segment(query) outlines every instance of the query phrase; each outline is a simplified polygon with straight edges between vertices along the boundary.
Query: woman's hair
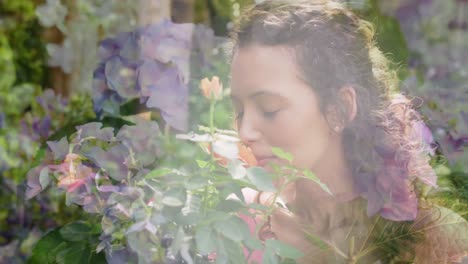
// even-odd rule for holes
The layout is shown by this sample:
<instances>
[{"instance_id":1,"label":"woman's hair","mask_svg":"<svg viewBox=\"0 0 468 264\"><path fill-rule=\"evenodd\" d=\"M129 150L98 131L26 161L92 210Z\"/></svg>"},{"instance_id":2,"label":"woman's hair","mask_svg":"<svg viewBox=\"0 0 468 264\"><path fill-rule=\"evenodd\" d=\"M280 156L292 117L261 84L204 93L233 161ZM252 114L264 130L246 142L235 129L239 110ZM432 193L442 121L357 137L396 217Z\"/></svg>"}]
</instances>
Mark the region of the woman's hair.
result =
<instances>
[{"instance_id":1,"label":"woman's hair","mask_svg":"<svg viewBox=\"0 0 468 264\"><path fill-rule=\"evenodd\" d=\"M354 179L363 197L368 199L368 215L379 213L389 220L412 220L417 216L417 199L411 182L417 178L435 186L435 175L428 163L428 153L432 151L429 145L431 138L420 116L412 107L412 101L397 92L398 80L396 74L389 66L390 62L376 46L373 39L374 31L370 23L359 18L342 4L332 1L313 1L267 0L244 11L231 33L232 53L251 45L280 46L289 48L292 57L297 63L301 78L313 89L319 98L320 108L324 114L329 106L337 108L342 122L345 126L343 133L345 156L352 169ZM345 86L352 87L356 93L357 114L355 118L349 122L347 104L340 102L339 90Z\"/></svg>"}]
</instances>

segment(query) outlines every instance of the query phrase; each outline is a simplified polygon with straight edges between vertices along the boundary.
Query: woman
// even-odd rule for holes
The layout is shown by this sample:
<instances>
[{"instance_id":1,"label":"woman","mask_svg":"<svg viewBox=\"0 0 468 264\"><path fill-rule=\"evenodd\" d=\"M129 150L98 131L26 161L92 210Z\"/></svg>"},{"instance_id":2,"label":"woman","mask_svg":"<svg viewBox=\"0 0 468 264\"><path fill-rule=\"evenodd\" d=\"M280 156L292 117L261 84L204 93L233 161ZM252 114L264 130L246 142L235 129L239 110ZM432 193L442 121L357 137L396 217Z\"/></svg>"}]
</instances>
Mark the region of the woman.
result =
<instances>
[{"instance_id":1,"label":"woman","mask_svg":"<svg viewBox=\"0 0 468 264\"><path fill-rule=\"evenodd\" d=\"M244 12L232 33L233 47L232 51L231 94L236 113L238 131L243 142L251 148L260 165L269 168L271 163L282 163L273 155L271 147L279 147L293 155L293 165L302 169L311 169L329 188L334 196L327 195L315 182L304 178L296 181L282 194L287 206L286 210L280 208L268 219L254 219L249 222L263 223L259 233L260 238L273 237L296 247L304 253L301 263L387 263L392 262L441 263L458 262L468 251L466 238L461 238L462 246L453 246L441 253L433 250L437 245L428 240L429 234L452 236L440 228L431 228L424 234L423 229L441 219L433 216L435 209L419 201L421 184L436 186L435 174L428 163L432 140L419 115L412 109L410 100L394 92L397 82L395 73L389 69L387 60L374 44L372 26L352 13L341 4L333 1L283 1L271 0L258 4ZM245 194L252 201L268 202L268 195L245 190ZM250 256L252 261L260 261L263 253L255 252ZM462 230L466 229L466 222L461 222Z\"/></svg>"}]
</instances>

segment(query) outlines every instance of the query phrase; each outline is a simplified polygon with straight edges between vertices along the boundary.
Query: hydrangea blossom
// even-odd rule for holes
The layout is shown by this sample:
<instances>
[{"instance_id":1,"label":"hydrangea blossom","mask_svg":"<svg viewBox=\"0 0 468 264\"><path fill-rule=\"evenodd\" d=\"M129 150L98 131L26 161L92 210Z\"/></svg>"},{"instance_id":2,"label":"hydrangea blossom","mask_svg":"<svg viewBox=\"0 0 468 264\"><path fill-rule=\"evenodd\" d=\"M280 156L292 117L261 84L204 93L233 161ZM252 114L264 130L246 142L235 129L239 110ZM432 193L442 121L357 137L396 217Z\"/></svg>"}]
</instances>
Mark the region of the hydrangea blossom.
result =
<instances>
[{"instance_id":1,"label":"hydrangea blossom","mask_svg":"<svg viewBox=\"0 0 468 264\"><path fill-rule=\"evenodd\" d=\"M390 108L394 114L387 120L392 123L391 132L377 128L377 137L381 139L374 149L377 155L373 163L374 168L361 174L356 180L361 196L367 200L367 212L369 216L378 214L387 219L394 221L408 221L416 219L418 212L418 198L414 189L414 184L416 180L432 187L437 187L437 177L429 162L430 156L435 154L434 138L430 130L422 120L420 114L410 107L410 101L402 95L395 95L391 102ZM386 133L394 133L394 131L406 131L399 139L388 140Z\"/></svg>"},{"instance_id":2,"label":"hydrangea blossom","mask_svg":"<svg viewBox=\"0 0 468 264\"><path fill-rule=\"evenodd\" d=\"M213 141L211 136L191 134L176 136L204 143L216 143L212 150L221 158L230 160L225 174L212 173L205 175L207 169L216 167L200 160L192 164L186 164L193 156L175 161L166 151L186 152L193 148L206 157L198 147L179 142L166 149L167 139L160 133L157 122L135 118L132 126L126 125L120 128L117 133L111 128L95 122L76 127L77 132L69 138L65 137L58 141L49 141L43 163L28 172L26 196L31 199L52 184L66 193L66 204L79 204L86 212L96 214L101 218L102 231L97 251L105 251L108 262L138 258L139 262L149 263L154 260L154 252L161 250L160 243L166 249L172 242L165 242L167 236L174 240L183 239L179 253L167 250L163 259L168 260L180 257L187 260L198 257L191 255L195 245L194 235L198 229L184 226L197 225L201 217L208 217L201 208L202 202L200 191L210 184L208 177L214 181L224 181L228 176L238 180L219 195L222 202L230 193L238 193L245 185L256 186L260 189L264 189L271 185L272 178L260 171L242 167L255 157L246 155L246 150L235 148L238 141L233 132L217 130ZM214 221L220 226L224 226L237 218L223 211L217 211L212 208L207 214L225 213L229 218ZM238 226L248 231L246 224L238 219ZM244 232L242 237L236 236L236 239L246 238L248 233ZM125 242L118 236L125 235ZM228 232L225 239L231 239ZM197 167L199 172L193 172ZM165 164L171 164L168 168Z\"/></svg>"},{"instance_id":3,"label":"hydrangea blossom","mask_svg":"<svg viewBox=\"0 0 468 264\"><path fill-rule=\"evenodd\" d=\"M142 107L152 109L159 109L165 122L174 128L184 131L187 127L188 111L188 97L191 75L191 68L199 70L210 65L209 59L210 53L215 46L216 41L212 31L203 27L192 24L176 24L169 21L164 21L160 23L139 28L131 32L122 33L115 37L102 41L98 52L100 63L94 73L93 99L95 112L99 115L120 115L120 106L134 99L138 99ZM207 38L202 40L201 35Z\"/></svg>"}]
</instances>

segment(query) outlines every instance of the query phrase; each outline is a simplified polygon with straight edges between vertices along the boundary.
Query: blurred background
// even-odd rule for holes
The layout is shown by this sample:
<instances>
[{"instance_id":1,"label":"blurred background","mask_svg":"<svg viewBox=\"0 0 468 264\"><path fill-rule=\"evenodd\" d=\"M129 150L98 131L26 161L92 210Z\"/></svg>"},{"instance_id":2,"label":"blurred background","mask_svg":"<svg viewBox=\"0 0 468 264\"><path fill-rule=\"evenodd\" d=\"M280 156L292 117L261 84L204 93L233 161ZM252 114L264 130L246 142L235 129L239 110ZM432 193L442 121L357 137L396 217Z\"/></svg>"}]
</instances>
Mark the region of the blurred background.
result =
<instances>
[{"instance_id":1,"label":"blurred background","mask_svg":"<svg viewBox=\"0 0 468 264\"><path fill-rule=\"evenodd\" d=\"M196 88L201 78L217 75L227 84L229 68L221 47L232 24L246 6L256 1L249 0L48 0L1 0L0 5L0 263L23 263L28 259L36 242L49 230L79 218L82 211L66 205L62 194L47 190L33 200L25 200L25 180L28 171L38 163L48 140L56 140L73 132L75 126L97 120L104 120L111 126L121 126L120 115L144 113L129 101L115 106L102 99L102 91L98 90L94 73L100 61L100 42L106 39L148 24L153 24L169 19L175 23L194 23L206 26L207 30L193 37L204 60L203 66L192 71L189 101L194 126L197 120L206 120L206 110L195 103L201 92ZM374 23L378 45L393 61L401 81L400 90L420 102L416 106L423 115L437 144L437 152L432 161L439 178L439 184L447 199L444 206L461 211L468 212L468 69L468 0L343 0L364 18ZM215 113L229 128L230 109L228 104Z\"/></svg>"}]
</instances>

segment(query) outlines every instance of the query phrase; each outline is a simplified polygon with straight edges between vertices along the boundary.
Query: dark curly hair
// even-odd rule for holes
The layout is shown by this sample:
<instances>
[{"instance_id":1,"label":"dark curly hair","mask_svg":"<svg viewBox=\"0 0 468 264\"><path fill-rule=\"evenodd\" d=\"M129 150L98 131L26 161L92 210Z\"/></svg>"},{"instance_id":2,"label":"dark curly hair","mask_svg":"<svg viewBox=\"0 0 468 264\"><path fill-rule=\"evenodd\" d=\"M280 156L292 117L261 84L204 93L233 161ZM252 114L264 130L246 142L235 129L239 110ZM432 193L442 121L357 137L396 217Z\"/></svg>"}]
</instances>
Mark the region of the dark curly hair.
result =
<instances>
[{"instance_id":1,"label":"dark curly hair","mask_svg":"<svg viewBox=\"0 0 468 264\"><path fill-rule=\"evenodd\" d=\"M399 221L414 220L417 213L417 197L413 183L418 179L435 186L436 176L428 162L430 158L427 154L432 152L430 133L418 113L414 110L413 101L397 92L398 82L396 73L389 68L390 62L376 46L373 39L374 31L370 23L359 18L342 4L332 1L307 1L267 0L244 11L231 33L232 45L229 50L234 54L238 50L253 44L269 46L285 46L290 48L292 56L299 66L301 78L318 94L322 113L331 105L338 107L342 123L346 126L343 131L345 156L352 169L354 180L359 188L361 196L369 200L367 208L368 215L379 213L386 219ZM346 86L352 87L356 93L357 114L353 120L349 121L347 108L338 95L339 90Z\"/></svg>"}]
</instances>

